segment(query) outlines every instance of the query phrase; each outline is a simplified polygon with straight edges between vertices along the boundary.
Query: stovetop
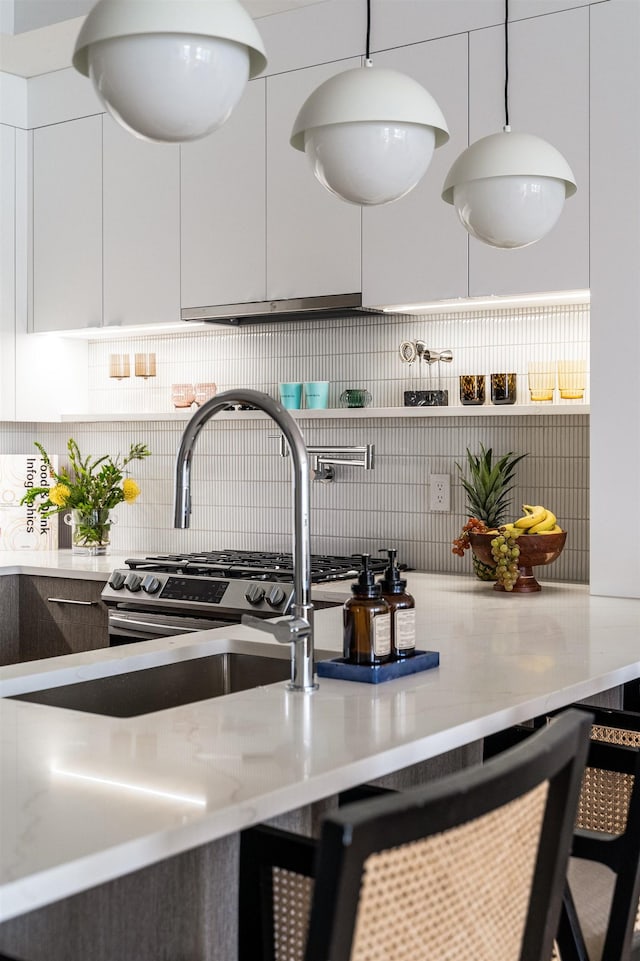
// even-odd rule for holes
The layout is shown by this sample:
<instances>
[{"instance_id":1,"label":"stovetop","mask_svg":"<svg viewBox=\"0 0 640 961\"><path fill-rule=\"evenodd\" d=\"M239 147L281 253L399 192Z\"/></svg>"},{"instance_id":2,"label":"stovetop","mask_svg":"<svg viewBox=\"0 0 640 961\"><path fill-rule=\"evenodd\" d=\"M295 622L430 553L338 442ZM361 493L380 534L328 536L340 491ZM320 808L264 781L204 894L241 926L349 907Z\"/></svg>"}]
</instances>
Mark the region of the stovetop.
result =
<instances>
[{"instance_id":1,"label":"stovetop","mask_svg":"<svg viewBox=\"0 0 640 961\"><path fill-rule=\"evenodd\" d=\"M227 549L218 551L177 554L163 554L141 558L126 559L127 567L141 574L162 573L207 577L289 583L293 582L292 555L277 552L232 550ZM360 570L359 556L311 555L311 578L313 583L319 583L356 578ZM384 559L372 557L369 565L376 574L382 572L388 564Z\"/></svg>"},{"instance_id":2,"label":"stovetop","mask_svg":"<svg viewBox=\"0 0 640 961\"><path fill-rule=\"evenodd\" d=\"M263 617L287 614L293 605L294 583L292 556L284 553L255 551L221 550L223 551L180 554L168 554L126 559L126 568L113 571L101 594L102 601L110 608L110 617L128 612L143 612L158 616L168 614L180 616L213 616L238 621L244 612ZM311 579L314 584L355 579L361 569L360 556L311 555ZM370 568L376 573L382 572L388 563L385 559L371 557Z\"/></svg>"}]
</instances>

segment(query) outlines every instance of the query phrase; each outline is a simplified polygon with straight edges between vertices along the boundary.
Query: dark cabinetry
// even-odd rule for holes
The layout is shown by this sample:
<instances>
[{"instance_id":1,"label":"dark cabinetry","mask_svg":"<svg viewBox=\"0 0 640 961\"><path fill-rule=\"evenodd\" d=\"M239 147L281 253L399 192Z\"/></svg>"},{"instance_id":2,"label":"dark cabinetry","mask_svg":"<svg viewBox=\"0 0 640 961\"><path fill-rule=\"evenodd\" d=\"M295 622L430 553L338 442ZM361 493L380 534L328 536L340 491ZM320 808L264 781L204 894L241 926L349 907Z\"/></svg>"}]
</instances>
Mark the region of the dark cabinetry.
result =
<instances>
[{"instance_id":1,"label":"dark cabinetry","mask_svg":"<svg viewBox=\"0 0 640 961\"><path fill-rule=\"evenodd\" d=\"M103 583L99 581L43 576L21 575L0 576L0 663L7 664L102 648L108 646L107 611L100 599Z\"/></svg>"},{"instance_id":2,"label":"dark cabinetry","mask_svg":"<svg viewBox=\"0 0 640 961\"><path fill-rule=\"evenodd\" d=\"M19 631L19 576L15 574L0 577L0 666L15 663L20 660L19 651L20 636Z\"/></svg>"}]
</instances>

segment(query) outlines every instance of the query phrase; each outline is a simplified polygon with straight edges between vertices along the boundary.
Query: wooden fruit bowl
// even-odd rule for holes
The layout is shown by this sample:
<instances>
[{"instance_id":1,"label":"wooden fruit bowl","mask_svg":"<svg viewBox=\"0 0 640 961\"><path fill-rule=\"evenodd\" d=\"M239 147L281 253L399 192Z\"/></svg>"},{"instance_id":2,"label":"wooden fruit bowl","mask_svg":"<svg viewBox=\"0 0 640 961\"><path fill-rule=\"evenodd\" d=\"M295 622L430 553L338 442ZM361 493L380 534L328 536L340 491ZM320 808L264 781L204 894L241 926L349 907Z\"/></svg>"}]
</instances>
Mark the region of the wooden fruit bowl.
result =
<instances>
[{"instance_id":1,"label":"wooden fruit bowl","mask_svg":"<svg viewBox=\"0 0 640 961\"><path fill-rule=\"evenodd\" d=\"M523 534L518 537L518 546L520 550L519 563L519 576L513 588L513 593L527 593L540 591L541 587L533 574L532 567L546 565L555 561L562 551L566 541L567 531L552 534ZM491 551L491 540L495 537L495 533L469 533L469 540L472 550L483 563L490 565L495 564ZM503 587L495 582L493 590L504 591Z\"/></svg>"}]
</instances>

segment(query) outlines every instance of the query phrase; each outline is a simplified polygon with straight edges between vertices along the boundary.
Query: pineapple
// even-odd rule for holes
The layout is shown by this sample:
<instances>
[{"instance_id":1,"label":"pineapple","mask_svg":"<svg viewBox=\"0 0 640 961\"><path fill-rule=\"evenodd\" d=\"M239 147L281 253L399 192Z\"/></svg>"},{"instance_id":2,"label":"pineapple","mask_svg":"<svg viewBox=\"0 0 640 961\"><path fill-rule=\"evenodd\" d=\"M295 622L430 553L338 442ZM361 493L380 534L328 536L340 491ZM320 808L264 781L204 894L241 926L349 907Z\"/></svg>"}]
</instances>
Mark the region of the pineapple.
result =
<instances>
[{"instance_id":1,"label":"pineapple","mask_svg":"<svg viewBox=\"0 0 640 961\"><path fill-rule=\"evenodd\" d=\"M480 443L480 455L474 455L467 449L468 478L464 476L464 471L460 464L456 463L462 484L467 495L467 508L469 516L484 522L489 530L499 527L504 520L510 505L510 496L516 464L527 455L509 452L493 463L493 449L487 449ZM495 569L482 563L473 555L474 572L481 580L495 580Z\"/></svg>"}]
</instances>

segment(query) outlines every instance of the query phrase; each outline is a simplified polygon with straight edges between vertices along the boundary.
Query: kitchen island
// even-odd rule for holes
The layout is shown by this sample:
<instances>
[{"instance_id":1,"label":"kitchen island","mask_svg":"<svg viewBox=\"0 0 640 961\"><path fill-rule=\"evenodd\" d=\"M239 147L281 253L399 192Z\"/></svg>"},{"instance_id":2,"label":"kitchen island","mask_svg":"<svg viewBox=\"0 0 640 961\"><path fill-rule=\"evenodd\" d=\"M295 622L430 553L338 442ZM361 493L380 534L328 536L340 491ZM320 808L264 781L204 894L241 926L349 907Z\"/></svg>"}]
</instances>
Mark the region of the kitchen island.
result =
<instances>
[{"instance_id":1,"label":"kitchen island","mask_svg":"<svg viewBox=\"0 0 640 961\"><path fill-rule=\"evenodd\" d=\"M640 676L640 600L591 596L585 585L544 582L540 594L508 596L471 577L410 573L409 588L416 598L419 647L440 652L439 668L378 686L323 679L314 695L291 694L283 682L137 717L108 717L8 699L12 695L210 654L222 649L271 651L289 657L267 634L239 626L0 668L0 950L26 954L32 961L85 958L136 961L159 956L231 961L235 935L234 864L239 830L267 819L309 830L340 791L469 748L469 759L483 737L539 714L607 691ZM0 557L0 573L60 572L60 576L106 577L119 558L79 559L62 550L50 564L33 554L27 559ZM341 651L341 611L338 607L316 612L316 647L325 657ZM163 931L166 924L182 946L163 955L149 932ZM339 603L348 595L348 583L317 587L314 597ZM73 929L73 944L51 949ZM218 886L225 878L227 901Z\"/></svg>"}]
</instances>

